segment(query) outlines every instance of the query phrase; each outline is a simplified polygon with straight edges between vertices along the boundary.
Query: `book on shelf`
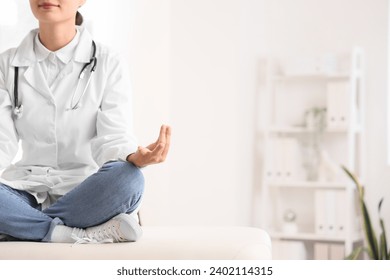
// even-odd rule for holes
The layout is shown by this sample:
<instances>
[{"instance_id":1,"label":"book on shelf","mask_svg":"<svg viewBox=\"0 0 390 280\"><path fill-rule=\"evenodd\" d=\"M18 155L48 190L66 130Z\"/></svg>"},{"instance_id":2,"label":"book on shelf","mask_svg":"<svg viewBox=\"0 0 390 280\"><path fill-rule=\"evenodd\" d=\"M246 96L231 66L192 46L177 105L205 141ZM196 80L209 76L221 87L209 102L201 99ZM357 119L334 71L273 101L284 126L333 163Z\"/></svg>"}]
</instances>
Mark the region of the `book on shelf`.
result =
<instances>
[{"instance_id":1,"label":"book on shelf","mask_svg":"<svg viewBox=\"0 0 390 280\"><path fill-rule=\"evenodd\" d=\"M332 130L340 130L347 129L350 122L350 85L348 81L331 81L327 83L326 90L326 97L327 119L327 129Z\"/></svg>"},{"instance_id":2,"label":"book on shelf","mask_svg":"<svg viewBox=\"0 0 390 280\"><path fill-rule=\"evenodd\" d=\"M347 201L346 192L344 191L339 191L335 193L336 210L335 229L335 233L336 235L341 237L345 236L346 216L346 199Z\"/></svg>"},{"instance_id":3,"label":"book on shelf","mask_svg":"<svg viewBox=\"0 0 390 280\"><path fill-rule=\"evenodd\" d=\"M337 232L336 221L338 215L337 211L339 206L336 200L336 195L337 191L321 189L315 191L315 233L323 235L336 235Z\"/></svg>"},{"instance_id":4,"label":"book on shelf","mask_svg":"<svg viewBox=\"0 0 390 280\"><path fill-rule=\"evenodd\" d=\"M270 147L271 148L267 151L268 165L266 174L269 181L280 182L288 182L302 180L304 177L304 171L302 167L301 160L301 156L300 147L297 139L290 137L277 137L272 140Z\"/></svg>"}]
</instances>

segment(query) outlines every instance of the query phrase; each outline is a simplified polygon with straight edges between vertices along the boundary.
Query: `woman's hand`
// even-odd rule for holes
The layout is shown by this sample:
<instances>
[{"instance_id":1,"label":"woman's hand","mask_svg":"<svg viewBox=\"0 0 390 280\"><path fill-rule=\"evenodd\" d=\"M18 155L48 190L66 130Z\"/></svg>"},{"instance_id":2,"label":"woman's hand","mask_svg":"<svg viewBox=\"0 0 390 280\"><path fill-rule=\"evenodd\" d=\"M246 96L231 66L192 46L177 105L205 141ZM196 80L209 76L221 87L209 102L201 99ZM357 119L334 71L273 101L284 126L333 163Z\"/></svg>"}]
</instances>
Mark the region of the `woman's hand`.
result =
<instances>
[{"instance_id":1,"label":"woman's hand","mask_svg":"<svg viewBox=\"0 0 390 280\"><path fill-rule=\"evenodd\" d=\"M130 162L139 167L144 167L148 165L160 163L165 161L167 154L169 150L170 143L171 129L168 125L162 125L160 130L160 134L156 142L151 144L146 147L139 146L137 151L135 153L131 154L127 157L127 161Z\"/></svg>"}]
</instances>

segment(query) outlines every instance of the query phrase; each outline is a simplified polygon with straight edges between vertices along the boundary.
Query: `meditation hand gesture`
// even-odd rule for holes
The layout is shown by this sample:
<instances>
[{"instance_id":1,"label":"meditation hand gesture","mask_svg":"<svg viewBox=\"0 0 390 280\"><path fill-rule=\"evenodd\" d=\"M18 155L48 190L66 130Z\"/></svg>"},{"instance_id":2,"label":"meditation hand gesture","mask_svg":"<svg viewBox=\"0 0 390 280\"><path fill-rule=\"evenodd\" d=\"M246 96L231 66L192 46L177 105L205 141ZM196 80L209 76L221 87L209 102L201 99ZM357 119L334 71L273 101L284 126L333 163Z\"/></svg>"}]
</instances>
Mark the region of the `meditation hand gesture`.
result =
<instances>
[{"instance_id":1,"label":"meditation hand gesture","mask_svg":"<svg viewBox=\"0 0 390 280\"><path fill-rule=\"evenodd\" d=\"M159 137L158 137L157 141L151 144L146 147L139 146L137 151L135 153L131 154L127 157L127 161L130 162L139 167L144 167L148 165L160 163L165 161L167 154L169 150L170 143L171 129L168 125L162 125L160 131Z\"/></svg>"}]
</instances>

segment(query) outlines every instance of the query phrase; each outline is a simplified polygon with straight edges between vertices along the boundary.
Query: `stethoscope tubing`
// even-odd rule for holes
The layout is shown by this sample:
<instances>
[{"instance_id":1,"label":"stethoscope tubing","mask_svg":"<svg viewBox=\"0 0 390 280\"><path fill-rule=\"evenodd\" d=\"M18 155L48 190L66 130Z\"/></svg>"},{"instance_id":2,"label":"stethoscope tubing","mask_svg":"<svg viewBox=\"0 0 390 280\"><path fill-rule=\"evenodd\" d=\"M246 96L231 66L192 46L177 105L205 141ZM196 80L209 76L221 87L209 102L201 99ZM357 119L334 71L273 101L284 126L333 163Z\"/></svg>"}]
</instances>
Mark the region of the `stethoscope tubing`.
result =
<instances>
[{"instance_id":1,"label":"stethoscope tubing","mask_svg":"<svg viewBox=\"0 0 390 280\"><path fill-rule=\"evenodd\" d=\"M87 83L82 93L78 99L76 103L74 103L74 101L76 94L78 91L81 79L82 81L84 77L84 75L79 76L78 82L74 94L72 95L70 107L68 110L75 110L79 108L81 104L82 103L80 103L87 90L91 80L92 76L94 72L92 70L90 73L89 79L88 77Z\"/></svg>"},{"instance_id":2,"label":"stethoscope tubing","mask_svg":"<svg viewBox=\"0 0 390 280\"><path fill-rule=\"evenodd\" d=\"M92 41L92 45L93 49L92 55L90 61L84 65L78 76L78 81L74 92L71 99L70 106L68 110L75 110L81 107L81 101L87 90L91 81L93 73L95 72L97 64L96 51L96 45L94 41ZM19 76L19 67L15 67L14 80L14 108L13 112L16 117L19 118L23 115L23 104L19 104L18 82ZM74 102L75 96L79 89L80 81L84 79L86 68L91 65L90 74L88 78L87 83L82 93L75 104Z\"/></svg>"}]
</instances>

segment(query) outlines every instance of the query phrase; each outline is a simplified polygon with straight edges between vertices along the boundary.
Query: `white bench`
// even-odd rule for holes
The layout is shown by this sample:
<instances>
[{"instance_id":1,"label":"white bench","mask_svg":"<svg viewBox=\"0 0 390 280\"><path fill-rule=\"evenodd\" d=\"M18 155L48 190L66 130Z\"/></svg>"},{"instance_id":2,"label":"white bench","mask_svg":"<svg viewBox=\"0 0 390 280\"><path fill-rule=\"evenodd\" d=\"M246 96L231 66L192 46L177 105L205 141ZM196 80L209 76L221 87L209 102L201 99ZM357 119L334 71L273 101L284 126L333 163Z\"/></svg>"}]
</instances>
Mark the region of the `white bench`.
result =
<instances>
[{"instance_id":1,"label":"white bench","mask_svg":"<svg viewBox=\"0 0 390 280\"><path fill-rule=\"evenodd\" d=\"M0 260L16 260L20 259L29 260L33 259L40 260L81 260L85 259L92 260L162 260L200 260L204 259L215 260L268 260L272 258L271 241L269 236L265 231L258 228L246 227L161 227L143 226L143 237L138 242L128 243L100 244L70 244L31 242L0 242Z\"/></svg>"}]
</instances>

